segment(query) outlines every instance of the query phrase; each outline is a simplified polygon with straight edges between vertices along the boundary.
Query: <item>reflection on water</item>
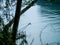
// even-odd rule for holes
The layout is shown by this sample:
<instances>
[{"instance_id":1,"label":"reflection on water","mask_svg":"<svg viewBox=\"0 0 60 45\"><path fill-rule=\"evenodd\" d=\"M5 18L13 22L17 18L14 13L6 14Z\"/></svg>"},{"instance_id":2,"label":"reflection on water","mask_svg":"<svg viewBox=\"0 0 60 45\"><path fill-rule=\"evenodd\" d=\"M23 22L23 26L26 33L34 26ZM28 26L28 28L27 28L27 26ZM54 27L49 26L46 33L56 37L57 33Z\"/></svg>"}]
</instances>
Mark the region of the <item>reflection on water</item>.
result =
<instances>
[{"instance_id":1,"label":"reflection on water","mask_svg":"<svg viewBox=\"0 0 60 45\"><path fill-rule=\"evenodd\" d=\"M26 34L27 34L27 40L28 40L28 42L30 44L33 38L34 39L34 42L32 43L32 45L40 45L42 43L40 42L40 33L41 33L41 31L43 30L42 34L41 34L42 42L43 42L43 44L46 44L46 43L51 43L51 42L60 42L60 36L59 35L60 35L60 15L59 15L60 10L51 10L51 9L49 9L42 6L38 6L38 5L36 5L30 8L28 11L25 12L23 15L21 16L20 23L19 27L23 26L24 25L28 24L28 23L31 23L32 24L25 29L26 30ZM54 43L53 45L55 45ZM52 45L50 44L50 45ZM44 27L45 27L45 28ZM19 28L20 29L20 28ZM43 29L44 28L44 29Z\"/></svg>"}]
</instances>

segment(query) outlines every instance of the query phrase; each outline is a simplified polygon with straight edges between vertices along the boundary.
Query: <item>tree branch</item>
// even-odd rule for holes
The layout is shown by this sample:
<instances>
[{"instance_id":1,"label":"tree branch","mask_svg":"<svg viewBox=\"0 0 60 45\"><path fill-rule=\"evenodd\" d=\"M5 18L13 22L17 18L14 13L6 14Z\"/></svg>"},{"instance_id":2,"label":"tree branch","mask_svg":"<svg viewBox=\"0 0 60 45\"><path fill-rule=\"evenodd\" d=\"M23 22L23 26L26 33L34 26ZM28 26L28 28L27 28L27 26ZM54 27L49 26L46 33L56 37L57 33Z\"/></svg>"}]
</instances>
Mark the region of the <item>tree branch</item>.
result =
<instances>
[{"instance_id":1,"label":"tree branch","mask_svg":"<svg viewBox=\"0 0 60 45\"><path fill-rule=\"evenodd\" d=\"M32 1L29 5L22 10L20 15L21 15L26 12L29 8L33 6L36 1ZM10 21L9 22L8 24L4 26L3 30L6 30L4 29L5 27L8 31L9 28L13 23L15 17L12 17L14 18ZM7 27L8 27L8 28L7 29Z\"/></svg>"},{"instance_id":2,"label":"tree branch","mask_svg":"<svg viewBox=\"0 0 60 45\"><path fill-rule=\"evenodd\" d=\"M21 8L22 0L17 0L16 10L15 15L13 27L12 32L12 41L14 44L16 40L16 36L18 27L20 17L21 13L20 15L21 11Z\"/></svg>"}]
</instances>

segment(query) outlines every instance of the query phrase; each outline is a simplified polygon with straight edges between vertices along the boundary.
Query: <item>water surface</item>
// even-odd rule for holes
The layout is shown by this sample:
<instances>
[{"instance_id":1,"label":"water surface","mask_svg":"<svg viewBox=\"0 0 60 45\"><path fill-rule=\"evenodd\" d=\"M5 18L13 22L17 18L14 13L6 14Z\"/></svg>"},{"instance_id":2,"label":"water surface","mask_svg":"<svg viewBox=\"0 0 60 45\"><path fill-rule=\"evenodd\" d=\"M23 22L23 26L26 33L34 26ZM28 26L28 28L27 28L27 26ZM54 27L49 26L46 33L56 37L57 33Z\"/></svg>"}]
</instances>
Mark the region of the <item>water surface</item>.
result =
<instances>
[{"instance_id":1,"label":"water surface","mask_svg":"<svg viewBox=\"0 0 60 45\"><path fill-rule=\"evenodd\" d=\"M43 44L45 45L46 43L50 43L51 44L51 43L55 45L55 43L52 43L52 42L56 42L57 43L57 42L60 42L60 14L59 14L60 10L58 10L57 9L55 10L55 9L50 9L53 8L52 6L51 8L45 7L44 6L35 5L35 6L33 6L22 15L20 19L19 28L20 29L20 27L23 27L24 25L27 25L28 23L31 23L32 24L27 27L23 29L21 29L26 31L26 34L27 34L27 40L28 40L29 45L30 45L31 41L33 40L33 42L32 45L41 45L41 41L40 41L40 38L42 39ZM41 34L41 37L40 37L40 34ZM42 31L42 33L41 32ZM34 39L34 40L33 40Z\"/></svg>"}]
</instances>

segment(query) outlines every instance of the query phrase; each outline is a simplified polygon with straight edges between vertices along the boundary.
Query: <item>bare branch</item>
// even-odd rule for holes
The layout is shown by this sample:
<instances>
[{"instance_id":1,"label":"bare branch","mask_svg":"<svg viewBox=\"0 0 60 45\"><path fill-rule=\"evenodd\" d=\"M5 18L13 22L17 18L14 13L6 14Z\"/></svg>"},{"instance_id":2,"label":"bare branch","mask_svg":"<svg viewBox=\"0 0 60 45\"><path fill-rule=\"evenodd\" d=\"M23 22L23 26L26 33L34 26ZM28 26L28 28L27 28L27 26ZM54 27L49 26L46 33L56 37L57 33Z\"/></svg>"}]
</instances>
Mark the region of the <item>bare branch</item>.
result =
<instances>
[{"instance_id":1,"label":"bare branch","mask_svg":"<svg viewBox=\"0 0 60 45\"><path fill-rule=\"evenodd\" d=\"M24 12L27 11L30 7L33 6L36 1L32 1L29 5L22 10L20 15L22 15ZM10 26L13 24L13 21L15 17L13 17L13 19L11 21L9 21L9 23L7 25L4 26L3 30L5 30L4 28L6 28L8 30ZM8 25L10 25L8 26ZM8 27L8 28L7 28Z\"/></svg>"},{"instance_id":2,"label":"bare branch","mask_svg":"<svg viewBox=\"0 0 60 45\"><path fill-rule=\"evenodd\" d=\"M14 44L16 40L16 36L18 27L20 17L21 9L22 0L17 0L17 4L16 9L14 21L12 33L12 41Z\"/></svg>"}]
</instances>

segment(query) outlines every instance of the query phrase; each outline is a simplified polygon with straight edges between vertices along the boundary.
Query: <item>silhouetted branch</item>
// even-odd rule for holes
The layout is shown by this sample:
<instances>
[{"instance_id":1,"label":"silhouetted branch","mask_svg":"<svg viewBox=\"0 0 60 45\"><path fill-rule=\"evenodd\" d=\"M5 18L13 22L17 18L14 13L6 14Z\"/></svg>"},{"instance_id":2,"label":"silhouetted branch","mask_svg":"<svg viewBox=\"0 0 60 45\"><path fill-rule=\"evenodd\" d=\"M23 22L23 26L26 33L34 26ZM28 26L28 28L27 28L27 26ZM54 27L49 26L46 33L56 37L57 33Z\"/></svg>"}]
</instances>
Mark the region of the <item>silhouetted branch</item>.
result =
<instances>
[{"instance_id":1,"label":"silhouetted branch","mask_svg":"<svg viewBox=\"0 0 60 45\"><path fill-rule=\"evenodd\" d=\"M23 31L25 30L28 26L31 25L31 23L28 23L27 25L24 26L18 32L17 36L16 36L16 40L23 38L23 37L26 37L26 34L25 35ZM22 32L23 32L23 33ZM21 34L22 33L22 34Z\"/></svg>"},{"instance_id":2,"label":"silhouetted branch","mask_svg":"<svg viewBox=\"0 0 60 45\"><path fill-rule=\"evenodd\" d=\"M12 32L12 44L15 43L16 39L16 37L18 26L20 17L21 13L20 15L21 11L21 8L22 0L17 0L16 10L15 15L13 27Z\"/></svg>"},{"instance_id":3,"label":"silhouetted branch","mask_svg":"<svg viewBox=\"0 0 60 45\"><path fill-rule=\"evenodd\" d=\"M16 40L20 39L24 37L26 37L26 35L22 34L24 35L20 35L19 37L16 37Z\"/></svg>"},{"instance_id":4,"label":"silhouetted branch","mask_svg":"<svg viewBox=\"0 0 60 45\"><path fill-rule=\"evenodd\" d=\"M26 11L32 6L33 6L36 1L32 1L29 5L22 10L20 14L21 15ZM3 30L6 30L4 29L5 27L8 31L9 28L13 23L15 17L13 17L13 19L9 21L9 23L4 26ZM9 25L9 26L8 27L8 25Z\"/></svg>"}]
</instances>

